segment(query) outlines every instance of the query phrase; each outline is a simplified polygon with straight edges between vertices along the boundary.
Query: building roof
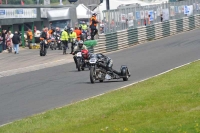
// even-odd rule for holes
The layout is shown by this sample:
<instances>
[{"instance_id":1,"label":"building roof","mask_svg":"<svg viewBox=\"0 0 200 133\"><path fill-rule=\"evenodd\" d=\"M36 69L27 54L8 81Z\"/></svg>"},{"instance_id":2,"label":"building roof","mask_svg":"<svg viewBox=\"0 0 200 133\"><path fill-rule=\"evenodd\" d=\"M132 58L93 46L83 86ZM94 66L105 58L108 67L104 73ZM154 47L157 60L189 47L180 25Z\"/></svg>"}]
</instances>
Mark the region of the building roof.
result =
<instances>
[{"instance_id":1,"label":"building roof","mask_svg":"<svg viewBox=\"0 0 200 133\"><path fill-rule=\"evenodd\" d=\"M75 3L78 4L83 4L88 8L91 10L95 9L100 3L100 0L77 0L79 1Z\"/></svg>"}]
</instances>

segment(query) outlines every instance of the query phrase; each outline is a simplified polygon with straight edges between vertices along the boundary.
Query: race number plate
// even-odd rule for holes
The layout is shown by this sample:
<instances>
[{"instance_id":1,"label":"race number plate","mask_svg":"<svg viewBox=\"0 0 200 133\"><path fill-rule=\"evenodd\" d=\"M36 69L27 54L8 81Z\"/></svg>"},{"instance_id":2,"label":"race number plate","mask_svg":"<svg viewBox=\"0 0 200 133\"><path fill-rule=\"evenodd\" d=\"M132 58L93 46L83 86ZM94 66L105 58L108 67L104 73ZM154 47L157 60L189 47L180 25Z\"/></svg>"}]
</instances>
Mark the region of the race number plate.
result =
<instances>
[{"instance_id":1,"label":"race number plate","mask_svg":"<svg viewBox=\"0 0 200 133\"><path fill-rule=\"evenodd\" d=\"M96 63L97 60L94 58L92 58L88 61L91 63Z\"/></svg>"},{"instance_id":2,"label":"race number plate","mask_svg":"<svg viewBox=\"0 0 200 133\"><path fill-rule=\"evenodd\" d=\"M83 56L82 55L81 52L78 52L77 55L79 57Z\"/></svg>"}]
</instances>

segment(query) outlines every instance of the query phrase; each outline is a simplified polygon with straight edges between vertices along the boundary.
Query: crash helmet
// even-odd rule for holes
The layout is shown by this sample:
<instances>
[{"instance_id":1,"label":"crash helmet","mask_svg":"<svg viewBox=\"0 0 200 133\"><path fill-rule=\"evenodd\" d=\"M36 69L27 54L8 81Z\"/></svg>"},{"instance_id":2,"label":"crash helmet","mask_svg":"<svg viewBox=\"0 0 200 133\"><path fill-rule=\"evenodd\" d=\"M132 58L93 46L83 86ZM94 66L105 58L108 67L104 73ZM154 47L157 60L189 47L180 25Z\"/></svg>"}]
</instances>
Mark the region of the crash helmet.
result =
<instances>
[{"instance_id":1,"label":"crash helmet","mask_svg":"<svg viewBox=\"0 0 200 133\"><path fill-rule=\"evenodd\" d=\"M65 25L64 30L67 31L68 27L66 26Z\"/></svg>"},{"instance_id":2,"label":"crash helmet","mask_svg":"<svg viewBox=\"0 0 200 133\"><path fill-rule=\"evenodd\" d=\"M70 28L70 32L73 32L75 30L72 28Z\"/></svg>"},{"instance_id":3,"label":"crash helmet","mask_svg":"<svg viewBox=\"0 0 200 133\"><path fill-rule=\"evenodd\" d=\"M82 21L82 24L85 24L85 21Z\"/></svg>"},{"instance_id":4,"label":"crash helmet","mask_svg":"<svg viewBox=\"0 0 200 133\"><path fill-rule=\"evenodd\" d=\"M84 58L87 59L89 55L88 54L88 50L85 49L81 51Z\"/></svg>"},{"instance_id":5,"label":"crash helmet","mask_svg":"<svg viewBox=\"0 0 200 133\"><path fill-rule=\"evenodd\" d=\"M97 13L93 13L92 16L97 16Z\"/></svg>"},{"instance_id":6,"label":"crash helmet","mask_svg":"<svg viewBox=\"0 0 200 133\"><path fill-rule=\"evenodd\" d=\"M83 41L81 39L78 43L78 47L81 48L83 47Z\"/></svg>"}]
</instances>

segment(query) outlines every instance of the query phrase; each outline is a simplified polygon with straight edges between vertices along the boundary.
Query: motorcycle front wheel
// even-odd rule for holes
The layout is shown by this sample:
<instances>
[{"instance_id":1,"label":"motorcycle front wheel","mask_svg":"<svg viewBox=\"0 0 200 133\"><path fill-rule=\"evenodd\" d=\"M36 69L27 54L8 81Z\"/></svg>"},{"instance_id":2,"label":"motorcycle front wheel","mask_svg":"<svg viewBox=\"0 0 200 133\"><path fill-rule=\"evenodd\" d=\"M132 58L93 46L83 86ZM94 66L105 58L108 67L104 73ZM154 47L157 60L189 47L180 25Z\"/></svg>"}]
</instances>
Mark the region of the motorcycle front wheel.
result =
<instances>
[{"instance_id":1,"label":"motorcycle front wheel","mask_svg":"<svg viewBox=\"0 0 200 133\"><path fill-rule=\"evenodd\" d=\"M95 75L96 77L95 73L95 69L96 68L92 67L90 69L90 79L91 83L95 83Z\"/></svg>"},{"instance_id":2,"label":"motorcycle front wheel","mask_svg":"<svg viewBox=\"0 0 200 133\"><path fill-rule=\"evenodd\" d=\"M78 71L81 71L81 66L80 59L77 59L77 65Z\"/></svg>"}]
</instances>

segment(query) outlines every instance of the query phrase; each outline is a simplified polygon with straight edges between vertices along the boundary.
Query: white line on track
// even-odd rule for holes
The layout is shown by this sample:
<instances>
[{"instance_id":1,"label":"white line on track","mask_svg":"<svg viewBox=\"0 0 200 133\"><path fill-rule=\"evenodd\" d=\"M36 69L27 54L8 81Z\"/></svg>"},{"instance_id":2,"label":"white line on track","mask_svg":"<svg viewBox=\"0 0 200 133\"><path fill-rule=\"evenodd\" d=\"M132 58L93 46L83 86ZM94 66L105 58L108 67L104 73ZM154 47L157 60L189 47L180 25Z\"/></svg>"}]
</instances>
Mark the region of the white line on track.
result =
<instances>
[{"instance_id":1,"label":"white line on track","mask_svg":"<svg viewBox=\"0 0 200 133\"><path fill-rule=\"evenodd\" d=\"M59 59L61 60L57 60L52 62L41 64L30 66L22 68L14 69L0 72L0 78L13 75L20 74L33 71L40 70L46 68L52 67L65 64L68 63L73 62L73 59Z\"/></svg>"},{"instance_id":2,"label":"white line on track","mask_svg":"<svg viewBox=\"0 0 200 133\"><path fill-rule=\"evenodd\" d=\"M168 70L153 76L149 77L150 78L146 78L142 80L140 80L135 82L121 87L113 90L102 93L98 95L94 96L81 100L77 102L72 103L65 106L59 107L54 109L57 109L72 105L73 104L74 104L84 101L94 98L98 97L110 92L125 88L136 84L150 79L164 74L176 69L177 69L190 64L194 62L200 61L200 59L197 59L197 60L190 62L174 68ZM9 124L13 123L14 122L10 122L5 124L0 125L0 127L2 127ZM44 114L46 112L43 112L36 115ZM20 120L15 120L18 121Z\"/></svg>"}]
</instances>

